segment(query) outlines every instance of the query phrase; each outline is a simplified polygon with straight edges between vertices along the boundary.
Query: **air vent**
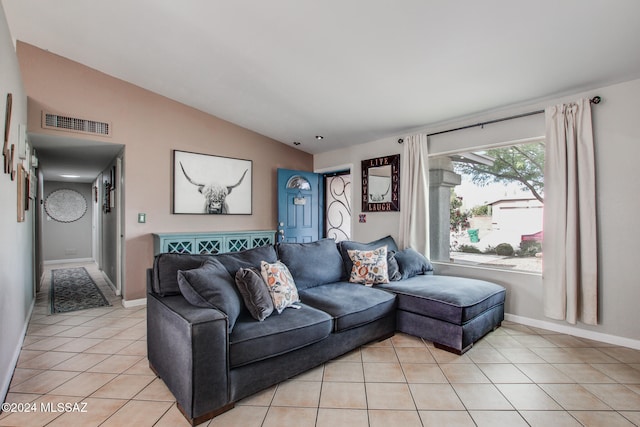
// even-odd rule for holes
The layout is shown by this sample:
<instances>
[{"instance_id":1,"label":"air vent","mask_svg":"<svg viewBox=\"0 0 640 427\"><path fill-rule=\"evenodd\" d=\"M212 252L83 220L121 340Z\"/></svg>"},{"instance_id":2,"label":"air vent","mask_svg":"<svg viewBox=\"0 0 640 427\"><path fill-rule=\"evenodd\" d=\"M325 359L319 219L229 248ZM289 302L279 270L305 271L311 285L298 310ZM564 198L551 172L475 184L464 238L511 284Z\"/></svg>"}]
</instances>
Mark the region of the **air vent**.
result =
<instances>
[{"instance_id":1,"label":"air vent","mask_svg":"<svg viewBox=\"0 0 640 427\"><path fill-rule=\"evenodd\" d=\"M110 123L95 121L56 114L43 112L43 120L42 124L43 128L83 133L104 136L111 136L112 129Z\"/></svg>"}]
</instances>

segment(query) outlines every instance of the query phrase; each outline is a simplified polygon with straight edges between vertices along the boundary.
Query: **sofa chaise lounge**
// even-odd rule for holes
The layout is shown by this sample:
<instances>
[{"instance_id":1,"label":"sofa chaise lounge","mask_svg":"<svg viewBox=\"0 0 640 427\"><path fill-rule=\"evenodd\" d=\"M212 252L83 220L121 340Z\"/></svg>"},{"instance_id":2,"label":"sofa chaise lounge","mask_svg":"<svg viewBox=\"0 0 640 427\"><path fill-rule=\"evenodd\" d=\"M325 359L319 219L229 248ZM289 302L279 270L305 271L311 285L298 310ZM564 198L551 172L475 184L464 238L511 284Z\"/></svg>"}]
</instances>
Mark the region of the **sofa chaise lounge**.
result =
<instances>
[{"instance_id":1,"label":"sofa chaise lounge","mask_svg":"<svg viewBox=\"0 0 640 427\"><path fill-rule=\"evenodd\" d=\"M341 242L325 239L309 243L280 243L239 252L213 255L161 254L155 257L153 267L148 270L147 329L148 357L151 369L163 380L174 395L182 413L194 425L231 409L237 401L375 340L382 340L400 331L430 340L438 347L461 354L487 333L499 326L504 317L505 289L497 284L478 280L433 275L430 261L411 249L400 251L390 236L370 243ZM267 317L259 309L264 301L258 294L246 295L247 289L234 280L237 274L259 272L263 265L276 265L285 264L288 276L294 283L298 298L279 313L275 311ZM370 255L372 251L383 260L389 282L368 287L349 282L350 274L361 263L351 255Z\"/></svg>"}]
</instances>

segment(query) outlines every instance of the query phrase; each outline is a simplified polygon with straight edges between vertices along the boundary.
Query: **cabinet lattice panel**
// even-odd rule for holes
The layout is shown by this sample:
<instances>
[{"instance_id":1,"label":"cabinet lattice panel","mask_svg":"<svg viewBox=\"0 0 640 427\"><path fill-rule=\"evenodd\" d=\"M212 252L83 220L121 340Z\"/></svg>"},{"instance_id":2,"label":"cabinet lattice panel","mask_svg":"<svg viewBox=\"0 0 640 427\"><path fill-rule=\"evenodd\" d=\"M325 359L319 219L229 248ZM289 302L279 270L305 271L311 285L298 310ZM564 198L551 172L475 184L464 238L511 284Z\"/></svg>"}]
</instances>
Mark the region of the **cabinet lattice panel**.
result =
<instances>
[{"instance_id":1,"label":"cabinet lattice panel","mask_svg":"<svg viewBox=\"0 0 640 427\"><path fill-rule=\"evenodd\" d=\"M222 240L205 240L198 242L198 254L216 254L222 252Z\"/></svg>"},{"instance_id":2,"label":"cabinet lattice panel","mask_svg":"<svg viewBox=\"0 0 640 427\"><path fill-rule=\"evenodd\" d=\"M227 250L230 252L235 252L244 250L249 248L248 247L249 243L248 239L244 238L240 239L228 239L227 242Z\"/></svg>"},{"instance_id":3,"label":"cabinet lattice panel","mask_svg":"<svg viewBox=\"0 0 640 427\"><path fill-rule=\"evenodd\" d=\"M268 237L258 237L253 239L252 243L252 247L258 247L268 245L273 243L273 239Z\"/></svg>"},{"instance_id":4,"label":"cabinet lattice panel","mask_svg":"<svg viewBox=\"0 0 640 427\"><path fill-rule=\"evenodd\" d=\"M192 251L192 247L193 247L192 243L188 241L186 242L176 241L178 242L169 242L167 245L167 252L172 253L191 253Z\"/></svg>"}]
</instances>

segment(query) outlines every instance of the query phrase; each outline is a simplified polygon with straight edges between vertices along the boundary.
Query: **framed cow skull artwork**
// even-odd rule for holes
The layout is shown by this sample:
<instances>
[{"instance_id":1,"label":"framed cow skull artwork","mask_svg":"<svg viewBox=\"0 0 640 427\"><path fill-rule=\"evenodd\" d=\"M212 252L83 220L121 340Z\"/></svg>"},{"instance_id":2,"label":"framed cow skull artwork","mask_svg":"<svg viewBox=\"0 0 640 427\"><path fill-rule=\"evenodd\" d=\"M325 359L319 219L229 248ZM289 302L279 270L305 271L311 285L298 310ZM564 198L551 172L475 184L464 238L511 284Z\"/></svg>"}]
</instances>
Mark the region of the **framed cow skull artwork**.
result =
<instances>
[{"instance_id":1,"label":"framed cow skull artwork","mask_svg":"<svg viewBox=\"0 0 640 427\"><path fill-rule=\"evenodd\" d=\"M174 150L173 155L173 214L252 214L252 161L225 157Z\"/></svg>"}]
</instances>

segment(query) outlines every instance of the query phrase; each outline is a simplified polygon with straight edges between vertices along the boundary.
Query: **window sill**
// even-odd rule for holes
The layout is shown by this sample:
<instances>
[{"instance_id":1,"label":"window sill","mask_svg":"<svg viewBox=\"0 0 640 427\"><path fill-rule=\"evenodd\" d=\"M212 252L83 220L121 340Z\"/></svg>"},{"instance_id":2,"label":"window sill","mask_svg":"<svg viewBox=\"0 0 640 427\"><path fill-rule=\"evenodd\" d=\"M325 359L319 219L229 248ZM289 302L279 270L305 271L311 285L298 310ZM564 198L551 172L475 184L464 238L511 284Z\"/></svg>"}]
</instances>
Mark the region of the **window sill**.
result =
<instances>
[{"instance_id":1,"label":"window sill","mask_svg":"<svg viewBox=\"0 0 640 427\"><path fill-rule=\"evenodd\" d=\"M519 276L540 277L543 275L539 272L534 272L523 270L516 270L500 268L495 268L484 266L463 264L441 261L431 261L436 273L443 269L459 269L465 271L471 274L473 271L477 271L497 273L501 275L514 276Z\"/></svg>"}]
</instances>

